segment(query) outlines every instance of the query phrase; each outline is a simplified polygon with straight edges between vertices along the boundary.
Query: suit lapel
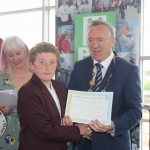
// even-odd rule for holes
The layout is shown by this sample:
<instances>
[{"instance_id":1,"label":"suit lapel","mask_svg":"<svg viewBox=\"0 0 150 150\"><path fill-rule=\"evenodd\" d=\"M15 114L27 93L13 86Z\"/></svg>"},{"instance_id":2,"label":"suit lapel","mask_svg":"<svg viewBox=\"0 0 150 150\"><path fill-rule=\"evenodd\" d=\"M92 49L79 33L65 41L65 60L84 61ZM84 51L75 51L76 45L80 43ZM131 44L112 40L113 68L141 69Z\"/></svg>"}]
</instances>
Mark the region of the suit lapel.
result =
<instances>
[{"instance_id":1,"label":"suit lapel","mask_svg":"<svg viewBox=\"0 0 150 150\"><path fill-rule=\"evenodd\" d=\"M93 60L90 56L89 61L88 59L86 66L85 64L85 69L84 74L85 72L84 78L85 76L85 83L88 84L88 89L87 90L91 89L90 88L90 84L88 83L92 80L93 66Z\"/></svg>"},{"instance_id":2,"label":"suit lapel","mask_svg":"<svg viewBox=\"0 0 150 150\"><path fill-rule=\"evenodd\" d=\"M34 84L40 88L41 88L41 89L43 93L43 94L48 98L44 100L46 101L50 101L50 102L54 109L57 113L60 118L60 115L58 109L54 100L51 94L47 88L41 80L34 74L33 75L31 79L34 83Z\"/></svg>"},{"instance_id":3,"label":"suit lapel","mask_svg":"<svg viewBox=\"0 0 150 150\"><path fill-rule=\"evenodd\" d=\"M47 86L43 86L42 91L47 98L47 100L49 100L54 109L57 113L60 118L60 115L58 109L54 100L51 94L47 88L45 87Z\"/></svg>"}]
</instances>

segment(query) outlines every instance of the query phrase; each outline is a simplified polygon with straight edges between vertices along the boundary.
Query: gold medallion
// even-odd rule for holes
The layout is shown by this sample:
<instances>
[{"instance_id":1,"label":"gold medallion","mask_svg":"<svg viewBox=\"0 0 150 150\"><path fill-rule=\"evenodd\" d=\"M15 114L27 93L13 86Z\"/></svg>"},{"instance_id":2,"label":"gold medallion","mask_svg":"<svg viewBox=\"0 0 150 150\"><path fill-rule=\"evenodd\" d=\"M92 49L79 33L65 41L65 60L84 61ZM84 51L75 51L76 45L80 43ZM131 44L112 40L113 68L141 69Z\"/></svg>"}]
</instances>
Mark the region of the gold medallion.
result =
<instances>
[{"instance_id":1,"label":"gold medallion","mask_svg":"<svg viewBox=\"0 0 150 150\"><path fill-rule=\"evenodd\" d=\"M89 82L91 86L94 86L95 85L95 81L92 80Z\"/></svg>"},{"instance_id":2,"label":"gold medallion","mask_svg":"<svg viewBox=\"0 0 150 150\"><path fill-rule=\"evenodd\" d=\"M95 84L95 79L97 71L96 65L94 63L92 74L92 80L89 82L90 86L90 90L89 88L88 92L93 92L93 90L92 89ZM110 79L112 78L112 74L111 73L107 80L102 91L100 92L106 92L107 85L108 87L109 85ZM118 56L114 56L113 61L114 59L114 66L115 64L114 70L116 67L116 58L118 58Z\"/></svg>"},{"instance_id":3,"label":"gold medallion","mask_svg":"<svg viewBox=\"0 0 150 150\"><path fill-rule=\"evenodd\" d=\"M93 92L93 90L91 89L89 89L88 92Z\"/></svg>"},{"instance_id":4,"label":"gold medallion","mask_svg":"<svg viewBox=\"0 0 150 150\"><path fill-rule=\"evenodd\" d=\"M101 92L105 92L107 91L103 89Z\"/></svg>"},{"instance_id":5,"label":"gold medallion","mask_svg":"<svg viewBox=\"0 0 150 150\"><path fill-rule=\"evenodd\" d=\"M108 83L107 81L105 85L108 86L109 84L109 80Z\"/></svg>"}]
</instances>

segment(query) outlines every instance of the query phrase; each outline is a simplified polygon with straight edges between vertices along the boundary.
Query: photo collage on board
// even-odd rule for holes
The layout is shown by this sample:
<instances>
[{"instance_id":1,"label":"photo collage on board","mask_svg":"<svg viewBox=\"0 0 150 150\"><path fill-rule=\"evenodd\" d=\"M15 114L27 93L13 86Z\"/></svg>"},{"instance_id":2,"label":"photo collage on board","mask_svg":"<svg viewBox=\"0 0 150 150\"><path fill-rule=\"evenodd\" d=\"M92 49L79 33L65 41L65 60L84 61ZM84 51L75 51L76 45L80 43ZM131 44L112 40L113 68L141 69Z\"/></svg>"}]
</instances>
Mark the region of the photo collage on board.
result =
<instances>
[{"instance_id":1,"label":"photo collage on board","mask_svg":"<svg viewBox=\"0 0 150 150\"><path fill-rule=\"evenodd\" d=\"M56 14L56 45L61 55L60 63L56 71L55 75L55 79L59 81L67 86L70 76L71 73L73 69L74 63L74 42L75 32L74 28L75 22L75 15L77 14L81 14L92 13L92 0L57 0L56 7L57 5Z\"/></svg>"},{"instance_id":2,"label":"photo collage on board","mask_svg":"<svg viewBox=\"0 0 150 150\"><path fill-rule=\"evenodd\" d=\"M116 11L117 18L116 31L116 51L119 56L136 65L139 66L140 47L140 38L141 18L141 0L122 0L118 1L118 8Z\"/></svg>"},{"instance_id":3,"label":"photo collage on board","mask_svg":"<svg viewBox=\"0 0 150 150\"><path fill-rule=\"evenodd\" d=\"M67 86L70 76L72 69L73 71L74 61L74 26L72 25L62 25L64 26L59 26L57 31L56 42L56 46L57 46L60 53L61 54L59 66L57 67L55 75L55 79L59 81L65 85Z\"/></svg>"},{"instance_id":4,"label":"photo collage on board","mask_svg":"<svg viewBox=\"0 0 150 150\"><path fill-rule=\"evenodd\" d=\"M97 17L97 14L101 14L107 12L115 12L116 14L116 42L114 51L116 51L118 55L126 60L139 66L140 44L140 33L141 13L141 0L57 0L56 3L57 8L56 9L56 45L58 48L61 54L61 58L65 61L66 65L64 69L60 67L65 65L61 65L62 62L60 60L60 65L58 70L57 68L58 74L58 78L60 75L60 82L64 83L67 87L68 79L68 77L73 68L74 64L74 62L78 60L78 58L74 59L78 53L76 48L75 48L75 24L76 24L75 20L75 16L79 14L83 14L87 15L93 13L91 14L95 14ZM63 80L66 78L61 78L61 76L65 76L63 71L69 72L67 76L67 80ZM79 33L81 34L76 35L77 37L83 36L83 31ZM56 74L56 80L57 78L57 72ZM85 38L87 36L85 35L84 35ZM86 53L86 48L85 51ZM81 54L80 57L82 56ZM68 68L69 65L69 70Z\"/></svg>"}]
</instances>

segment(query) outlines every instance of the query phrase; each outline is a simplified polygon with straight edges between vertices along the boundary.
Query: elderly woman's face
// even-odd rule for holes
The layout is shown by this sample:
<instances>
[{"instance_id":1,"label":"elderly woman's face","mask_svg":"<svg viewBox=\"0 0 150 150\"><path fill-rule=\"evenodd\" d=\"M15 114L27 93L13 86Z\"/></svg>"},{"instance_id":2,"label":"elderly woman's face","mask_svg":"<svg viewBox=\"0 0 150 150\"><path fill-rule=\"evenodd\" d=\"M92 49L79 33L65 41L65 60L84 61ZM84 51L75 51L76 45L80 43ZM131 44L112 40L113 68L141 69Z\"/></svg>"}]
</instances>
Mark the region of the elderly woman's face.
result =
<instances>
[{"instance_id":1,"label":"elderly woman's face","mask_svg":"<svg viewBox=\"0 0 150 150\"><path fill-rule=\"evenodd\" d=\"M126 27L122 26L124 27L121 27L120 33L124 35L127 35L128 31Z\"/></svg>"},{"instance_id":2,"label":"elderly woman's face","mask_svg":"<svg viewBox=\"0 0 150 150\"><path fill-rule=\"evenodd\" d=\"M24 50L20 48L16 48L18 49L14 49L6 52L6 57L12 68L13 69L20 69L26 66L27 64L27 52Z\"/></svg>"}]
</instances>

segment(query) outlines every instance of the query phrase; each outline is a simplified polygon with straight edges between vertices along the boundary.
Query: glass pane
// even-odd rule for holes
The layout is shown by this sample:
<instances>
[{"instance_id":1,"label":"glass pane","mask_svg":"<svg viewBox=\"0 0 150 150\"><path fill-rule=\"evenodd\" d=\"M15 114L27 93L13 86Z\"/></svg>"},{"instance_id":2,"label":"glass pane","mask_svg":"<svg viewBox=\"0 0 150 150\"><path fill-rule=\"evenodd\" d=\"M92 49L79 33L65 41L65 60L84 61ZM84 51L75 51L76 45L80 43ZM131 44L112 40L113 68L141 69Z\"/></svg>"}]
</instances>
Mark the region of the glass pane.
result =
<instances>
[{"instance_id":1,"label":"glass pane","mask_svg":"<svg viewBox=\"0 0 150 150\"><path fill-rule=\"evenodd\" d=\"M50 10L49 13L50 13L49 16L49 42L55 45L55 10Z\"/></svg>"},{"instance_id":2,"label":"glass pane","mask_svg":"<svg viewBox=\"0 0 150 150\"><path fill-rule=\"evenodd\" d=\"M142 141L142 145L141 146L142 150L149 150L149 122L143 122L142 125L142 138L143 136Z\"/></svg>"},{"instance_id":3,"label":"glass pane","mask_svg":"<svg viewBox=\"0 0 150 150\"><path fill-rule=\"evenodd\" d=\"M15 35L20 37L21 38L22 38L29 48L29 49L34 46L37 42L41 42L42 40L42 12L40 11L36 12L24 13L19 14L11 15L8 15L0 16L0 38L4 39L9 36Z\"/></svg>"},{"instance_id":4,"label":"glass pane","mask_svg":"<svg viewBox=\"0 0 150 150\"><path fill-rule=\"evenodd\" d=\"M0 12L12 11L17 10L28 9L33 8L42 7L42 0L0 0Z\"/></svg>"},{"instance_id":5,"label":"glass pane","mask_svg":"<svg viewBox=\"0 0 150 150\"><path fill-rule=\"evenodd\" d=\"M143 96L144 100L143 98L143 103L147 105L150 105L150 66L149 68L150 64L150 60L144 60L143 63ZM143 115L144 119L145 117L148 118L149 114L148 115L148 111L144 111Z\"/></svg>"},{"instance_id":6,"label":"glass pane","mask_svg":"<svg viewBox=\"0 0 150 150\"><path fill-rule=\"evenodd\" d=\"M50 6L54 6L55 4L55 0L49 0L49 2Z\"/></svg>"},{"instance_id":7,"label":"glass pane","mask_svg":"<svg viewBox=\"0 0 150 150\"><path fill-rule=\"evenodd\" d=\"M144 48L144 50L143 55L146 56L150 56L149 44L149 40L150 30L149 31L150 27L150 21L149 17L150 11L149 7L150 5L150 1L149 0L145 0L144 3L144 24L143 22L144 30L144 38L143 42L144 46L143 44Z\"/></svg>"}]
</instances>

